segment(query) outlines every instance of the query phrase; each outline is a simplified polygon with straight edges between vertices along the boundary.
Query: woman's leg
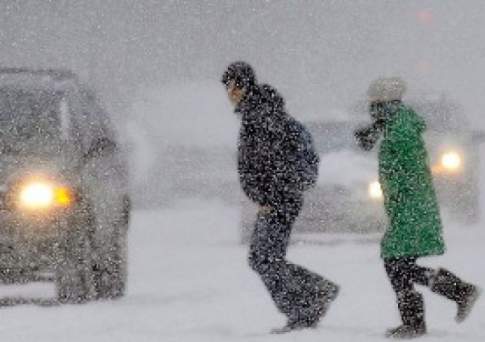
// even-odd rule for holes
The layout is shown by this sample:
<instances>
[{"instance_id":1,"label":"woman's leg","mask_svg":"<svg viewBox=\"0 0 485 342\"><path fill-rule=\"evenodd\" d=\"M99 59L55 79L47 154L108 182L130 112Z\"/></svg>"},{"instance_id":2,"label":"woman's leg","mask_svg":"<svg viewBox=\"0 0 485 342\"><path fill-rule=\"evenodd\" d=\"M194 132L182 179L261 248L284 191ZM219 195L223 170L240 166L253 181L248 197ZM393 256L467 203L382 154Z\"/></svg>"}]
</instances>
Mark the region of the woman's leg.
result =
<instances>
[{"instance_id":1,"label":"woman's leg","mask_svg":"<svg viewBox=\"0 0 485 342\"><path fill-rule=\"evenodd\" d=\"M475 286L465 282L455 275L447 270L441 268L436 271L435 270L417 265L414 258L414 260L408 260L407 266L409 276L412 280L412 282L428 287L434 292L456 302L458 307L456 318L455 318L457 322L461 322L466 319L480 294L480 290Z\"/></svg>"},{"instance_id":2,"label":"woman's leg","mask_svg":"<svg viewBox=\"0 0 485 342\"><path fill-rule=\"evenodd\" d=\"M416 264L417 258L409 258L408 267L409 276L412 282L424 286L429 287L436 274L436 272L431 268L420 266Z\"/></svg>"},{"instance_id":3,"label":"woman's leg","mask_svg":"<svg viewBox=\"0 0 485 342\"><path fill-rule=\"evenodd\" d=\"M402 325L394 329L389 330L387 334L388 337L405 338L416 337L426 333L426 327L424 317L424 302L421 294L414 290L414 280L421 275L415 267L416 258L397 258L385 260L385 268L394 290L396 294L398 306L402 321Z\"/></svg>"},{"instance_id":4,"label":"woman's leg","mask_svg":"<svg viewBox=\"0 0 485 342\"><path fill-rule=\"evenodd\" d=\"M474 285L465 282L451 272L441 268L436 273L429 285L432 291L445 297L457 303L458 310L455 319L459 324L467 318L479 296L481 291Z\"/></svg>"}]
</instances>

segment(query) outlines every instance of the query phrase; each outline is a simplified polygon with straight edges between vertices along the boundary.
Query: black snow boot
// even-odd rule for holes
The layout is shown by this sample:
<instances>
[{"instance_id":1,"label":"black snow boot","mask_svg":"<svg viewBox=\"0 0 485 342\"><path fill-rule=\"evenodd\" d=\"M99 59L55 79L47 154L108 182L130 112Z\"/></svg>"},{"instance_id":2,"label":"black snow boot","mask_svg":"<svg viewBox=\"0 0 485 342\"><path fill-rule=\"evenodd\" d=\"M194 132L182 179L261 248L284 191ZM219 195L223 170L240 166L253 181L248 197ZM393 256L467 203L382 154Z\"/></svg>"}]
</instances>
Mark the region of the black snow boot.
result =
<instances>
[{"instance_id":1,"label":"black snow boot","mask_svg":"<svg viewBox=\"0 0 485 342\"><path fill-rule=\"evenodd\" d=\"M426 327L424 315L424 303L422 295L414 291L407 291L402 293L398 294L398 306L403 324L401 326L391 329L386 332L386 337L398 339L410 339L422 336L426 334Z\"/></svg>"},{"instance_id":2,"label":"black snow boot","mask_svg":"<svg viewBox=\"0 0 485 342\"><path fill-rule=\"evenodd\" d=\"M440 269L433 278L431 284L431 290L436 293L456 302L457 304L457 313L455 318L456 322L461 323L467 318L480 295L480 289L474 285L463 282L462 280L450 272L444 269Z\"/></svg>"},{"instance_id":3,"label":"black snow boot","mask_svg":"<svg viewBox=\"0 0 485 342\"><path fill-rule=\"evenodd\" d=\"M325 279L319 286L320 286L319 298L317 302L318 308L317 307L316 318L317 318L315 324L317 324L320 319L324 317L328 310L331 304L337 297L339 293L339 286L332 282Z\"/></svg>"},{"instance_id":4,"label":"black snow boot","mask_svg":"<svg viewBox=\"0 0 485 342\"><path fill-rule=\"evenodd\" d=\"M281 328L273 329L272 334L282 334L297 330L312 328L316 328L320 320L324 317L333 301L337 298L339 291L339 286L327 280L323 280L318 284L319 290L317 299L314 305L310 310L311 313L304 314L306 316L295 315L295 318L290 318L285 326Z\"/></svg>"},{"instance_id":5,"label":"black snow boot","mask_svg":"<svg viewBox=\"0 0 485 342\"><path fill-rule=\"evenodd\" d=\"M289 320L288 320L287 324L281 328L276 328L271 330L272 335L273 334L283 334L298 330L306 329L311 328L315 328L318 322L313 319L307 320L309 319L301 319L295 320L291 319Z\"/></svg>"}]
</instances>

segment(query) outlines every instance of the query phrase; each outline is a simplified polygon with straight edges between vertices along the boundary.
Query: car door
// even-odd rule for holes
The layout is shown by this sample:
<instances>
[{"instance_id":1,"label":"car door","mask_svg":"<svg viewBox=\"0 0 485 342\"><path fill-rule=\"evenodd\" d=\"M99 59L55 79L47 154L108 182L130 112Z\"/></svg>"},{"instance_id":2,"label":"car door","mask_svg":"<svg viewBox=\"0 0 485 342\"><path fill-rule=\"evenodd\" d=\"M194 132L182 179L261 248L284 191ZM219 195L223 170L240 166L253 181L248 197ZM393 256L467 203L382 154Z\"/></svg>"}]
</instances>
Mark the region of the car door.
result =
<instances>
[{"instance_id":1,"label":"car door","mask_svg":"<svg viewBox=\"0 0 485 342\"><path fill-rule=\"evenodd\" d=\"M122 216L128 192L128 179L126 165L121 148L117 143L115 134L108 115L93 96L84 96L83 101L83 109L78 120L80 130L84 160L84 164L81 171L81 176L83 180L83 188L92 211L96 222L96 239L100 247L109 245L104 242L112 236L113 230L117 228L117 224Z\"/></svg>"}]
</instances>

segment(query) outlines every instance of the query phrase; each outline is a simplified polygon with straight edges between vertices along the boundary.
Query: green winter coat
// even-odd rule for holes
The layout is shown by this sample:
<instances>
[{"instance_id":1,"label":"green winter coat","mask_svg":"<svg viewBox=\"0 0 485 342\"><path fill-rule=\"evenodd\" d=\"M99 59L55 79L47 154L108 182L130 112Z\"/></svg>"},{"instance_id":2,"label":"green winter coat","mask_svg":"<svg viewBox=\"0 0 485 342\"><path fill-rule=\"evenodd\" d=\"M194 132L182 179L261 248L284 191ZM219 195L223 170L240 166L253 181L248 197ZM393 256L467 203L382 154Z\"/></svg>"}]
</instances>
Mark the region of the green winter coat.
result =
<instances>
[{"instance_id":1,"label":"green winter coat","mask_svg":"<svg viewBox=\"0 0 485 342\"><path fill-rule=\"evenodd\" d=\"M442 226L439 209L428 162L428 157L422 134L426 127L424 121L410 108L400 105L386 124L379 152L379 178L384 196L384 203L389 222L388 228L381 242L381 258L417 257L443 254L445 250L444 242L442 236Z\"/></svg>"}]
</instances>

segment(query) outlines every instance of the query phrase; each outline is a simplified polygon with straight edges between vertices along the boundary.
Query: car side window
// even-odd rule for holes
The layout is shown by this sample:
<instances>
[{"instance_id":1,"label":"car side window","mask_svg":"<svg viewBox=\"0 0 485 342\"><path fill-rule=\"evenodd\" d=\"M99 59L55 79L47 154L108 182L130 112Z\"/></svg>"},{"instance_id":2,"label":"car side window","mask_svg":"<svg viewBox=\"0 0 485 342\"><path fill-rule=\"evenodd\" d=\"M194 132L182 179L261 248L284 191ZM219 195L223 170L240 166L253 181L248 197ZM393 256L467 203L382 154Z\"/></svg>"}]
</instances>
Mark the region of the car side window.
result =
<instances>
[{"instance_id":1,"label":"car side window","mask_svg":"<svg viewBox=\"0 0 485 342\"><path fill-rule=\"evenodd\" d=\"M80 103L78 98L75 95L74 97L72 92L68 91L63 93L57 105L60 135L62 136L63 140L74 146L75 148L80 150L82 144L81 137L77 115L80 111Z\"/></svg>"},{"instance_id":2,"label":"car side window","mask_svg":"<svg viewBox=\"0 0 485 342\"><path fill-rule=\"evenodd\" d=\"M83 110L82 109L83 134L85 134L84 141L85 139L84 147L85 153L89 153L92 148L96 148L96 143L110 141L108 142L114 143L114 134L111 128L110 121L108 115L100 105L94 95L87 93L84 99Z\"/></svg>"}]
</instances>

